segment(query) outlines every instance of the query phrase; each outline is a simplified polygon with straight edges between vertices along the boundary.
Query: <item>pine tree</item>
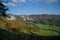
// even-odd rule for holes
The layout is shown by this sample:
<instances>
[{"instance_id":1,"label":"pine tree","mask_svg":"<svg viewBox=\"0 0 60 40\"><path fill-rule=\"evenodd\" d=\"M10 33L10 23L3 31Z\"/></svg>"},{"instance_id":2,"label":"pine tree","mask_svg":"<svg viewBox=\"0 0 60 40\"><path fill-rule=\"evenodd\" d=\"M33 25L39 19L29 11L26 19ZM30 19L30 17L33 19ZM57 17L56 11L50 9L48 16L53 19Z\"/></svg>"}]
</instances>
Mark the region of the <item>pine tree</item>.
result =
<instances>
[{"instance_id":1,"label":"pine tree","mask_svg":"<svg viewBox=\"0 0 60 40\"><path fill-rule=\"evenodd\" d=\"M6 11L8 10L7 6L4 5L3 2L0 2L0 17L3 16L1 17L6 17L7 16Z\"/></svg>"}]
</instances>

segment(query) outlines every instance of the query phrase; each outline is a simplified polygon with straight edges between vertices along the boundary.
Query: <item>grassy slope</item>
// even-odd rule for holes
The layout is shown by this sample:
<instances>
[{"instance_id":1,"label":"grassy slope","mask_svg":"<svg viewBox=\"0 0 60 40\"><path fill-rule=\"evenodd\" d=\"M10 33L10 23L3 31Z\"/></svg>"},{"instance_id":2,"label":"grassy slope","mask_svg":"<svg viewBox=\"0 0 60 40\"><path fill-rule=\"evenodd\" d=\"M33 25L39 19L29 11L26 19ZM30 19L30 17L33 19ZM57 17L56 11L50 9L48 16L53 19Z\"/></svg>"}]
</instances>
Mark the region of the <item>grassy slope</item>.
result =
<instances>
[{"instance_id":1,"label":"grassy slope","mask_svg":"<svg viewBox=\"0 0 60 40\"><path fill-rule=\"evenodd\" d=\"M17 28L20 32L23 32L29 34L31 32L42 36L57 36L60 35L59 31L60 32L60 27L57 26L54 26L54 25L35 24L37 27L34 26L32 23L26 23L26 22L20 21L19 23L18 21L9 21L9 20L6 20L4 19L4 20L0 20L0 26L2 29L7 29L9 27ZM36 28L38 28L38 30L36 30ZM35 29L36 31L34 31ZM8 24L6 25L6 24ZM8 25L8 26L7 26Z\"/></svg>"},{"instance_id":2,"label":"grassy slope","mask_svg":"<svg viewBox=\"0 0 60 40\"><path fill-rule=\"evenodd\" d=\"M38 28L38 32L37 30L36 34L44 36L56 36L60 35L60 27L52 25L48 25L40 24L35 24Z\"/></svg>"}]
</instances>

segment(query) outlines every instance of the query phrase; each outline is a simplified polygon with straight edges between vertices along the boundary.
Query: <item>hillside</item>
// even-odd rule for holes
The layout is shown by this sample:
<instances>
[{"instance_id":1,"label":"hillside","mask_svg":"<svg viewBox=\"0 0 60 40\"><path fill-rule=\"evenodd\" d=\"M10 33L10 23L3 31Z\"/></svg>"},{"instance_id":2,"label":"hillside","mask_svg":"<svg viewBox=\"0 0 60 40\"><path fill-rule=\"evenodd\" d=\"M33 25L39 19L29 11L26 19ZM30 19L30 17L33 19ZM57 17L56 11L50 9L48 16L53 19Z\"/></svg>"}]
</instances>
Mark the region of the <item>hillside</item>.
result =
<instances>
[{"instance_id":1,"label":"hillside","mask_svg":"<svg viewBox=\"0 0 60 40\"><path fill-rule=\"evenodd\" d=\"M37 28L34 27L34 25L26 23L27 22L19 21L21 22L12 20L3 19L1 20L0 21L0 28L5 29L12 32L12 31L16 30L15 31L23 32L29 34L30 32L34 32Z\"/></svg>"},{"instance_id":2,"label":"hillside","mask_svg":"<svg viewBox=\"0 0 60 40\"><path fill-rule=\"evenodd\" d=\"M35 15L16 15L12 14L14 15L10 14L8 15L14 16L17 21L31 21L32 22L45 24L52 25L60 26L60 15L51 15L45 14L37 15L39 14Z\"/></svg>"},{"instance_id":3,"label":"hillside","mask_svg":"<svg viewBox=\"0 0 60 40\"><path fill-rule=\"evenodd\" d=\"M0 0L0 40L60 40L60 4L59 6L60 2L59 0Z\"/></svg>"},{"instance_id":4,"label":"hillside","mask_svg":"<svg viewBox=\"0 0 60 40\"><path fill-rule=\"evenodd\" d=\"M30 17L29 19L32 17L33 20L28 20L27 18L26 20L20 20L20 19L22 16L20 16L20 18L19 17L18 15L14 15L14 16L16 19L15 20L8 20L5 18L2 19L2 20L0 20L0 28L5 29L11 32L13 32L13 31L17 31L17 32L23 32L23 33L27 33L28 34L34 33L38 35L41 35L41 36L57 36L60 35L60 31L59 30L60 30L60 27L53 24L50 24L50 23L46 22L47 20L46 21L44 20L44 21L40 21L38 20L39 19L39 16L36 15L34 16L33 17L31 16L31 17L30 16L23 16L23 17ZM42 19L46 19L46 18L42 18ZM19 19L17 19L18 17ZM37 20L36 18L38 18ZM53 17L50 17L53 18ZM24 18L21 18L24 19ZM34 18L35 17L35 19ZM47 18L49 18L47 17ZM58 18L58 19L60 19ZM45 22L43 23L43 22ZM13 15L12 15L13 16ZM40 18L41 19L41 18ZM36 19L36 20L35 19ZM56 19L57 20L57 19ZM19 20L19 21L18 20ZM42 22L42 23L41 23ZM50 34L51 33L51 34Z\"/></svg>"},{"instance_id":5,"label":"hillside","mask_svg":"<svg viewBox=\"0 0 60 40\"><path fill-rule=\"evenodd\" d=\"M35 15L35 17L33 16L33 18L32 18L33 20L28 20L29 19L23 20L24 18L21 17L22 16L14 15L14 17L13 17L13 15L11 16L16 19L10 20L11 18L9 20L7 18L9 18L9 17L6 17L4 18L4 17L2 19L0 19L0 34L1 36L0 36L0 39L2 39L2 40L40 40L41 39L41 40L51 40L54 39L55 40L55 39L58 40L60 38L59 36L60 36L60 26L54 25L54 24L47 24L47 22L38 20L39 19L39 17ZM41 23L41 22L45 22L45 23ZM27 18L27 16L26 17L24 16L25 18ZM43 18L43 19L46 19L46 18ZM28 17L30 17L29 15ZM47 18L49 18L47 17ZM59 19L58 17L57 17ZM32 16L31 17L32 17ZM52 18L52 17L51 17ZM29 18L30 19L30 18ZM41 18L40 18L41 19ZM47 20L46 21L47 21Z\"/></svg>"}]
</instances>

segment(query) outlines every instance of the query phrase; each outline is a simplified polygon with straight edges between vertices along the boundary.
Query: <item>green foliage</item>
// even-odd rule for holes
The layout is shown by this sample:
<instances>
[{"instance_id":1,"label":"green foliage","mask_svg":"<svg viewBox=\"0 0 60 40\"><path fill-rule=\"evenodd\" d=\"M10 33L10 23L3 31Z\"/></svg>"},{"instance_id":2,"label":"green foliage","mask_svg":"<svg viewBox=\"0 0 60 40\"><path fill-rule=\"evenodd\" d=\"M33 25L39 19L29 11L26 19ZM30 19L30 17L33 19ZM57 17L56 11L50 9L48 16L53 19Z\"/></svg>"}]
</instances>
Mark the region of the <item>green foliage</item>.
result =
<instances>
[{"instance_id":1,"label":"green foliage","mask_svg":"<svg viewBox=\"0 0 60 40\"><path fill-rule=\"evenodd\" d=\"M28 34L34 33L38 35L45 36L56 36L60 35L60 30L59 32L60 28L60 27L53 25L49 25L37 23L29 22L21 21L17 21L11 20L13 21L9 20L8 20L4 18L1 20L0 21L0 28L8 30L10 32L17 32L15 33L19 32L17 33L22 32Z\"/></svg>"},{"instance_id":2,"label":"green foliage","mask_svg":"<svg viewBox=\"0 0 60 40\"><path fill-rule=\"evenodd\" d=\"M38 31L36 32L38 35L47 36L56 36L60 35L60 30L59 32L60 28L60 27L54 25L50 25L38 24L34 24L38 27Z\"/></svg>"}]
</instances>

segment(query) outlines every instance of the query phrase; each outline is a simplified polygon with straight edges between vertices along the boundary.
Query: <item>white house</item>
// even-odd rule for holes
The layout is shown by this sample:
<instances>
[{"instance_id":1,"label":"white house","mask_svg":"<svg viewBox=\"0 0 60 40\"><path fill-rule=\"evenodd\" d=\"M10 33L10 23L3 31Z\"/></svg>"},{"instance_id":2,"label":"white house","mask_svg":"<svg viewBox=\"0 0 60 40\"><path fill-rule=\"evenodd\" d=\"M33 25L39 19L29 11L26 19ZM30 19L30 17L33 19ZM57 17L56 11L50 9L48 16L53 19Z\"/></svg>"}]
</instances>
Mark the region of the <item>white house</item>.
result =
<instances>
[{"instance_id":1,"label":"white house","mask_svg":"<svg viewBox=\"0 0 60 40\"><path fill-rule=\"evenodd\" d=\"M31 20L30 21L34 19L32 18L27 17L27 20Z\"/></svg>"},{"instance_id":2,"label":"white house","mask_svg":"<svg viewBox=\"0 0 60 40\"><path fill-rule=\"evenodd\" d=\"M17 19L13 16L15 15L8 15L11 17L6 19L8 20L15 20Z\"/></svg>"}]
</instances>

